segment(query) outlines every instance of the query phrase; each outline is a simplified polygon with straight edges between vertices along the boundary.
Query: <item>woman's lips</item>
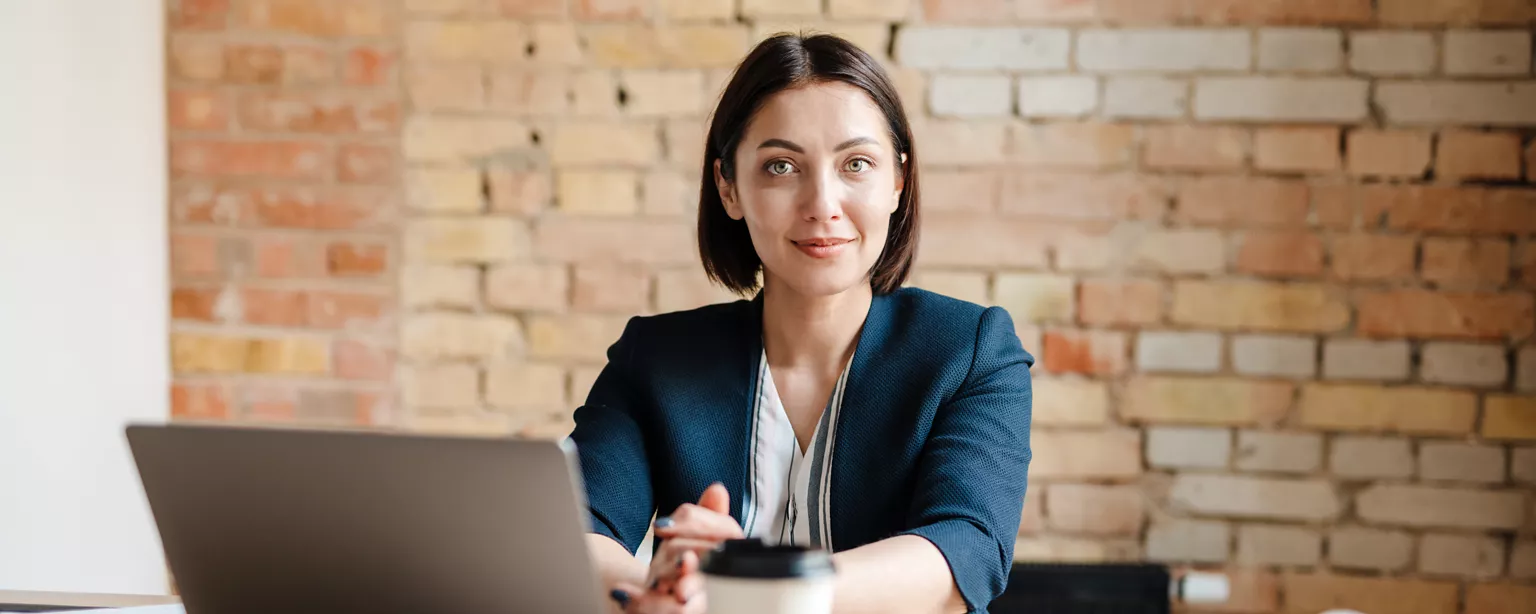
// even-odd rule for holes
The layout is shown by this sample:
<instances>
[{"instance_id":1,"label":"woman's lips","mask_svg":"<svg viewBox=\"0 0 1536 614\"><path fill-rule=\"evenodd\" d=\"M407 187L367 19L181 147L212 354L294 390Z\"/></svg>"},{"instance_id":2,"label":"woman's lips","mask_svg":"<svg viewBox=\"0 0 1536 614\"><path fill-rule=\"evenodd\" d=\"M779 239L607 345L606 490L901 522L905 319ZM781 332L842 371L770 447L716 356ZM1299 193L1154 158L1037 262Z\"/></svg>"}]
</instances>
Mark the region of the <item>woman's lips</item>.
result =
<instances>
[{"instance_id":1,"label":"woman's lips","mask_svg":"<svg viewBox=\"0 0 1536 614\"><path fill-rule=\"evenodd\" d=\"M814 258L830 258L839 254L852 243L852 239L809 239L802 241L791 241L795 246L804 253Z\"/></svg>"}]
</instances>

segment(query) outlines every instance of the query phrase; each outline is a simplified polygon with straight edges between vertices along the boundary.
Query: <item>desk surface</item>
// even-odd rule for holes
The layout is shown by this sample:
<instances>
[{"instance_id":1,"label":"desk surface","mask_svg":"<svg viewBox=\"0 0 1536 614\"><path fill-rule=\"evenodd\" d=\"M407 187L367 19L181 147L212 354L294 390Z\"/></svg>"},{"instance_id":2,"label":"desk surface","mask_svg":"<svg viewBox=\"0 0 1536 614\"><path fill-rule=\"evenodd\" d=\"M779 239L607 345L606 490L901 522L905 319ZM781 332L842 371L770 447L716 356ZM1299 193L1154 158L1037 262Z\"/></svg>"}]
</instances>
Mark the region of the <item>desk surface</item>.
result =
<instances>
[{"instance_id":1,"label":"desk surface","mask_svg":"<svg viewBox=\"0 0 1536 614\"><path fill-rule=\"evenodd\" d=\"M0 611L15 610L36 611L66 609L120 608L180 603L179 598L167 595L137 595L90 593L74 593L0 590Z\"/></svg>"}]
</instances>

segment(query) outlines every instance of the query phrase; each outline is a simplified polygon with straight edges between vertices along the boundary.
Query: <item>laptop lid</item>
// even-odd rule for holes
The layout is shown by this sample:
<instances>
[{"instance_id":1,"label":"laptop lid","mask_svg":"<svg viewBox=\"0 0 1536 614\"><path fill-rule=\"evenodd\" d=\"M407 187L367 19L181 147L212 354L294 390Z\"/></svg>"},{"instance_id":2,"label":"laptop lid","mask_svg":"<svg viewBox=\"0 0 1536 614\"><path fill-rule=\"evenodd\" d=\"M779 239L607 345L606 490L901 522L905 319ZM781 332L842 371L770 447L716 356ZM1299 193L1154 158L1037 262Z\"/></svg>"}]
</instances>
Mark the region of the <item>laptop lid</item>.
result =
<instances>
[{"instance_id":1,"label":"laptop lid","mask_svg":"<svg viewBox=\"0 0 1536 614\"><path fill-rule=\"evenodd\" d=\"M302 430L194 425L129 426L127 436L179 590L189 614L293 614L351 612L374 614L483 614L497 612L602 612L600 584L586 551L583 486L572 446L551 441L446 437L388 433Z\"/></svg>"}]
</instances>

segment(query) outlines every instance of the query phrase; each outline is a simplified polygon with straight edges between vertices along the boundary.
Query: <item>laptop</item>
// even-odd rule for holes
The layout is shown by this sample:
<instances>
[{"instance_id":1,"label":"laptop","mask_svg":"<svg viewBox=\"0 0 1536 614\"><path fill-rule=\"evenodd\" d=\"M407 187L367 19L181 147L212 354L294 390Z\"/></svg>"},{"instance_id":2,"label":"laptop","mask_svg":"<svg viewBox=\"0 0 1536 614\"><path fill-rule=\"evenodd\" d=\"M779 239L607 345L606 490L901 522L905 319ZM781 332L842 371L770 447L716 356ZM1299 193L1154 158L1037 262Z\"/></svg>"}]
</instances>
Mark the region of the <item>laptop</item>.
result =
<instances>
[{"instance_id":1,"label":"laptop","mask_svg":"<svg viewBox=\"0 0 1536 614\"><path fill-rule=\"evenodd\" d=\"M445 437L408 434L193 425L134 425L126 433L174 577L188 614L423 614L600 613L604 607L600 582L587 553L584 491L573 446L555 441Z\"/></svg>"}]
</instances>

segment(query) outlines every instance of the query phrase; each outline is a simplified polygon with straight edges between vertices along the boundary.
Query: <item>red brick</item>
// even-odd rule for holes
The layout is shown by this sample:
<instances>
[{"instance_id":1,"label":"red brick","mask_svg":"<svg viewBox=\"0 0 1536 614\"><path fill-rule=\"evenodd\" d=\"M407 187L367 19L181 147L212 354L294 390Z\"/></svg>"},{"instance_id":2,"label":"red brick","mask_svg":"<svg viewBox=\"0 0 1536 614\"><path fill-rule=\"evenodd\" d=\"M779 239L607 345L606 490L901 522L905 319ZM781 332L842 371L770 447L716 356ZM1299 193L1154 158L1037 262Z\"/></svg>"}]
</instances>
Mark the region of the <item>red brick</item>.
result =
<instances>
[{"instance_id":1,"label":"red brick","mask_svg":"<svg viewBox=\"0 0 1536 614\"><path fill-rule=\"evenodd\" d=\"M1441 231L1474 234L1536 234L1536 191L1515 189L1467 187L1366 185L1355 187L1362 216L1368 226L1379 226L1399 230Z\"/></svg>"},{"instance_id":2,"label":"red brick","mask_svg":"<svg viewBox=\"0 0 1536 614\"><path fill-rule=\"evenodd\" d=\"M1127 341L1125 333L1109 331L1075 330L1051 330L1043 334L1042 366L1051 373L1118 374L1125 371L1127 363Z\"/></svg>"},{"instance_id":3,"label":"red brick","mask_svg":"<svg viewBox=\"0 0 1536 614\"><path fill-rule=\"evenodd\" d=\"M336 172L337 180L346 183L373 184L390 184L399 177L398 152L395 146L382 144L352 143L343 143L338 147Z\"/></svg>"},{"instance_id":4,"label":"red brick","mask_svg":"<svg viewBox=\"0 0 1536 614\"><path fill-rule=\"evenodd\" d=\"M493 0L492 4L499 9L499 13L504 16L516 18L560 18L566 16L566 0Z\"/></svg>"},{"instance_id":5,"label":"red brick","mask_svg":"<svg viewBox=\"0 0 1536 614\"><path fill-rule=\"evenodd\" d=\"M252 200L254 223L263 227L330 230L388 228L395 218L393 195L389 190L357 187L349 188L295 188L252 189L247 196Z\"/></svg>"},{"instance_id":6,"label":"red brick","mask_svg":"<svg viewBox=\"0 0 1536 614\"><path fill-rule=\"evenodd\" d=\"M1247 132L1239 128L1193 126L1156 126L1147 128L1143 161L1148 168L1178 170L1232 170L1242 168L1245 163L1249 146L1249 138Z\"/></svg>"},{"instance_id":7,"label":"red brick","mask_svg":"<svg viewBox=\"0 0 1536 614\"><path fill-rule=\"evenodd\" d=\"M1313 614L1333 609L1350 609L1365 612L1390 612L1396 614L1457 614L1458 588L1456 583L1406 579L1339 576L1316 573L1305 574L1289 573L1283 578L1288 612Z\"/></svg>"},{"instance_id":8,"label":"red brick","mask_svg":"<svg viewBox=\"0 0 1536 614\"><path fill-rule=\"evenodd\" d=\"M287 94L253 93L242 96L239 101L239 120L243 129L258 132L281 132L327 134L382 133L398 130L401 115L399 104L389 100L369 99L328 94Z\"/></svg>"},{"instance_id":9,"label":"red brick","mask_svg":"<svg viewBox=\"0 0 1536 614\"><path fill-rule=\"evenodd\" d=\"M398 52L392 48L371 46L362 46L349 49L344 54L342 68L342 84L350 86L370 87L387 85L396 82L398 69Z\"/></svg>"},{"instance_id":10,"label":"red brick","mask_svg":"<svg viewBox=\"0 0 1536 614\"><path fill-rule=\"evenodd\" d=\"M1339 129L1331 127L1279 127L1258 129L1255 134L1254 145L1254 167L1261 170L1284 172L1327 172L1337 170L1341 165L1339 142Z\"/></svg>"},{"instance_id":11,"label":"red brick","mask_svg":"<svg viewBox=\"0 0 1536 614\"><path fill-rule=\"evenodd\" d=\"M1331 261L1333 277L1346 280L1394 280L1411 279L1415 274L1415 240L1411 237L1387 235L1351 235L1334 236L1331 240Z\"/></svg>"},{"instance_id":12,"label":"red brick","mask_svg":"<svg viewBox=\"0 0 1536 614\"><path fill-rule=\"evenodd\" d=\"M1190 280L1176 282L1171 316L1173 322L1200 327L1228 330L1245 329L1303 332L1331 332L1341 330L1349 324L1350 312L1344 300L1327 287L1315 284L1292 283L1216 282Z\"/></svg>"},{"instance_id":13,"label":"red brick","mask_svg":"<svg viewBox=\"0 0 1536 614\"><path fill-rule=\"evenodd\" d=\"M187 320L211 322L216 320L215 308L220 292L219 288L195 287L180 287L172 289L171 300L171 310L172 318L176 320Z\"/></svg>"},{"instance_id":14,"label":"red brick","mask_svg":"<svg viewBox=\"0 0 1536 614\"><path fill-rule=\"evenodd\" d=\"M1005 213L1048 219L1091 220L1160 219L1167 208L1169 192L1162 182L1133 175L1008 173L1004 176L1000 210Z\"/></svg>"},{"instance_id":15,"label":"red brick","mask_svg":"<svg viewBox=\"0 0 1536 614\"><path fill-rule=\"evenodd\" d=\"M578 19L587 20L640 20L647 17L647 7L651 4L643 0L572 0L573 16Z\"/></svg>"},{"instance_id":16,"label":"red brick","mask_svg":"<svg viewBox=\"0 0 1536 614\"><path fill-rule=\"evenodd\" d=\"M214 383L179 383L171 385L171 407L170 416L174 419L226 419L230 417L230 409L226 392L221 385Z\"/></svg>"},{"instance_id":17,"label":"red brick","mask_svg":"<svg viewBox=\"0 0 1536 614\"><path fill-rule=\"evenodd\" d=\"M170 148L170 165L173 176L207 176L258 177L278 179L323 179L330 175L332 160L330 148L322 143L291 141L172 140Z\"/></svg>"},{"instance_id":18,"label":"red brick","mask_svg":"<svg viewBox=\"0 0 1536 614\"><path fill-rule=\"evenodd\" d=\"M324 2L309 0L242 0L239 6L243 9L235 13L235 21L238 27L251 30L288 33L327 38L342 37L382 37L392 32L392 14L381 0L328 0Z\"/></svg>"},{"instance_id":19,"label":"red brick","mask_svg":"<svg viewBox=\"0 0 1536 614\"><path fill-rule=\"evenodd\" d=\"M1135 280L1085 279L1079 284L1078 319L1081 323L1093 325L1140 325L1156 323L1163 318L1163 286L1155 281Z\"/></svg>"},{"instance_id":20,"label":"red brick","mask_svg":"<svg viewBox=\"0 0 1536 614\"><path fill-rule=\"evenodd\" d=\"M356 330L381 328L390 314L393 299L390 295L349 292L316 291L309 293L307 304L308 308L307 323L312 327L335 329L343 328Z\"/></svg>"},{"instance_id":21,"label":"red brick","mask_svg":"<svg viewBox=\"0 0 1536 614\"><path fill-rule=\"evenodd\" d=\"M1015 124L1010 126L1012 160L1021 165L1035 167L1102 169L1124 167L1131 161L1134 132L1130 125L1087 123L1052 123L1048 124Z\"/></svg>"},{"instance_id":22,"label":"red brick","mask_svg":"<svg viewBox=\"0 0 1536 614\"><path fill-rule=\"evenodd\" d=\"M1333 229L1352 229L1357 227L1356 216L1359 207L1360 193L1354 186L1344 185L1311 185L1311 189L1316 225Z\"/></svg>"},{"instance_id":23,"label":"red brick","mask_svg":"<svg viewBox=\"0 0 1536 614\"><path fill-rule=\"evenodd\" d=\"M229 103L224 93L215 89L174 88L167 92L167 103L168 125L173 130L216 132L228 130L229 125Z\"/></svg>"},{"instance_id":24,"label":"red brick","mask_svg":"<svg viewBox=\"0 0 1536 614\"><path fill-rule=\"evenodd\" d=\"M1394 25L1428 25L1439 26L1451 24L1527 25L1536 18L1536 8L1523 0L1460 0L1452 1L1430 0L1378 0L1378 18L1382 23Z\"/></svg>"},{"instance_id":25,"label":"red brick","mask_svg":"<svg viewBox=\"0 0 1536 614\"><path fill-rule=\"evenodd\" d=\"M308 239L297 239L286 237L257 237L252 239L254 254L254 276L262 278L318 278L324 276L326 266L320 244Z\"/></svg>"},{"instance_id":26,"label":"red brick","mask_svg":"<svg viewBox=\"0 0 1536 614\"><path fill-rule=\"evenodd\" d=\"M343 339L334 342L332 350L333 370L336 376L345 379L380 381L390 381L393 375L394 365L394 351L379 347L373 343L364 341Z\"/></svg>"},{"instance_id":27,"label":"red brick","mask_svg":"<svg viewBox=\"0 0 1536 614\"><path fill-rule=\"evenodd\" d=\"M1240 272L1269 276L1286 277L1311 277L1320 275L1323 269L1324 246L1319 236L1306 232L1279 231L1275 232L1250 232L1244 234L1238 254L1237 267Z\"/></svg>"},{"instance_id":28,"label":"red brick","mask_svg":"<svg viewBox=\"0 0 1536 614\"><path fill-rule=\"evenodd\" d=\"M219 240L214 236L172 232L171 238L170 255L173 272L179 275L199 277L216 275L220 272Z\"/></svg>"},{"instance_id":29,"label":"red brick","mask_svg":"<svg viewBox=\"0 0 1536 614\"><path fill-rule=\"evenodd\" d=\"M330 275L346 277L357 276L375 276L387 271L389 259L389 250L388 245L377 243L335 242L326 247L327 270Z\"/></svg>"},{"instance_id":30,"label":"red brick","mask_svg":"<svg viewBox=\"0 0 1536 614\"><path fill-rule=\"evenodd\" d=\"M1518 266L1521 272L1521 281L1527 286L1536 287L1536 243L1529 240L1523 242L1518 257Z\"/></svg>"},{"instance_id":31,"label":"red brick","mask_svg":"<svg viewBox=\"0 0 1536 614\"><path fill-rule=\"evenodd\" d=\"M225 82L237 84L252 84L315 85L335 82L337 69L335 60L330 51L320 47L260 45L231 45L224 50L224 67L222 73Z\"/></svg>"},{"instance_id":32,"label":"red brick","mask_svg":"<svg viewBox=\"0 0 1536 614\"><path fill-rule=\"evenodd\" d=\"M262 383L244 387L241 394L241 417L262 421L285 421L292 420L296 413L298 398L297 390L290 384Z\"/></svg>"},{"instance_id":33,"label":"red brick","mask_svg":"<svg viewBox=\"0 0 1536 614\"><path fill-rule=\"evenodd\" d=\"M1455 239L1431 237L1424 239L1421 276L1427 281L1435 282L1443 287L1458 286L1498 286L1508 280L1512 263L1510 242L1500 239Z\"/></svg>"},{"instance_id":34,"label":"red brick","mask_svg":"<svg viewBox=\"0 0 1536 614\"><path fill-rule=\"evenodd\" d=\"M1437 179L1454 180L1467 178L1476 179L1519 179L1521 174L1521 159L1520 136L1512 132L1478 132L1462 130L1448 130L1441 132L1436 150L1435 170Z\"/></svg>"},{"instance_id":35,"label":"red brick","mask_svg":"<svg viewBox=\"0 0 1536 614\"><path fill-rule=\"evenodd\" d=\"M226 27L229 11L229 0L173 0L166 5L170 12L169 24L170 28L180 30L222 30Z\"/></svg>"},{"instance_id":36,"label":"red brick","mask_svg":"<svg viewBox=\"0 0 1536 614\"><path fill-rule=\"evenodd\" d=\"M1416 178L1422 176L1430 165L1431 149L1431 135L1426 132L1399 130L1367 130L1354 130L1347 135L1346 162L1350 174L1355 175Z\"/></svg>"},{"instance_id":37,"label":"red brick","mask_svg":"<svg viewBox=\"0 0 1536 614\"><path fill-rule=\"evenodd\" d=\"M1187 181L1180 190L1174 218L1184 222L1225 227L1304 227L1307 223L1309 195L1307 185L1300 182L1275 179L1256 179L1232 177L1212 177Z\"/></svg>"},{"instance_id":38,"label":"red brick","mask_svg":"<svg viewBox=\"0 0 1536 614\"><path fill-rule=\"evenodd\" d=\"M1357 300L1359 317L1357 328L1363 334L1380 337L1406 337L1488 339L1506 337L1521 337L1532 333L1536 309L1531 294L1499 293L1435 292L1419 290L1362 292Z\"/></svg>"},{"instance_id":39,"label":"red brick","mask_svg":"<svg viewBox=\"0 0 1536 614\"><path fill-rule=\"evenodd\" d=\"M308 319L308 295L301 291L247 288L241 291L241 302L246 323L260 325L294 327L304 326Z\"/></svg>"},{"instance_id":40,"label":"red brick","mask_svg":"<svg viewBox=\"0 0 1536 614\"><path fill-rule=\"evenodd\" d=\"M169 38L167 49L168 76L176 79L211 82L223 79L226 71L226 49L221 39L216 37L184 34L172 32Z\"/></svg>"}]
</instances>

